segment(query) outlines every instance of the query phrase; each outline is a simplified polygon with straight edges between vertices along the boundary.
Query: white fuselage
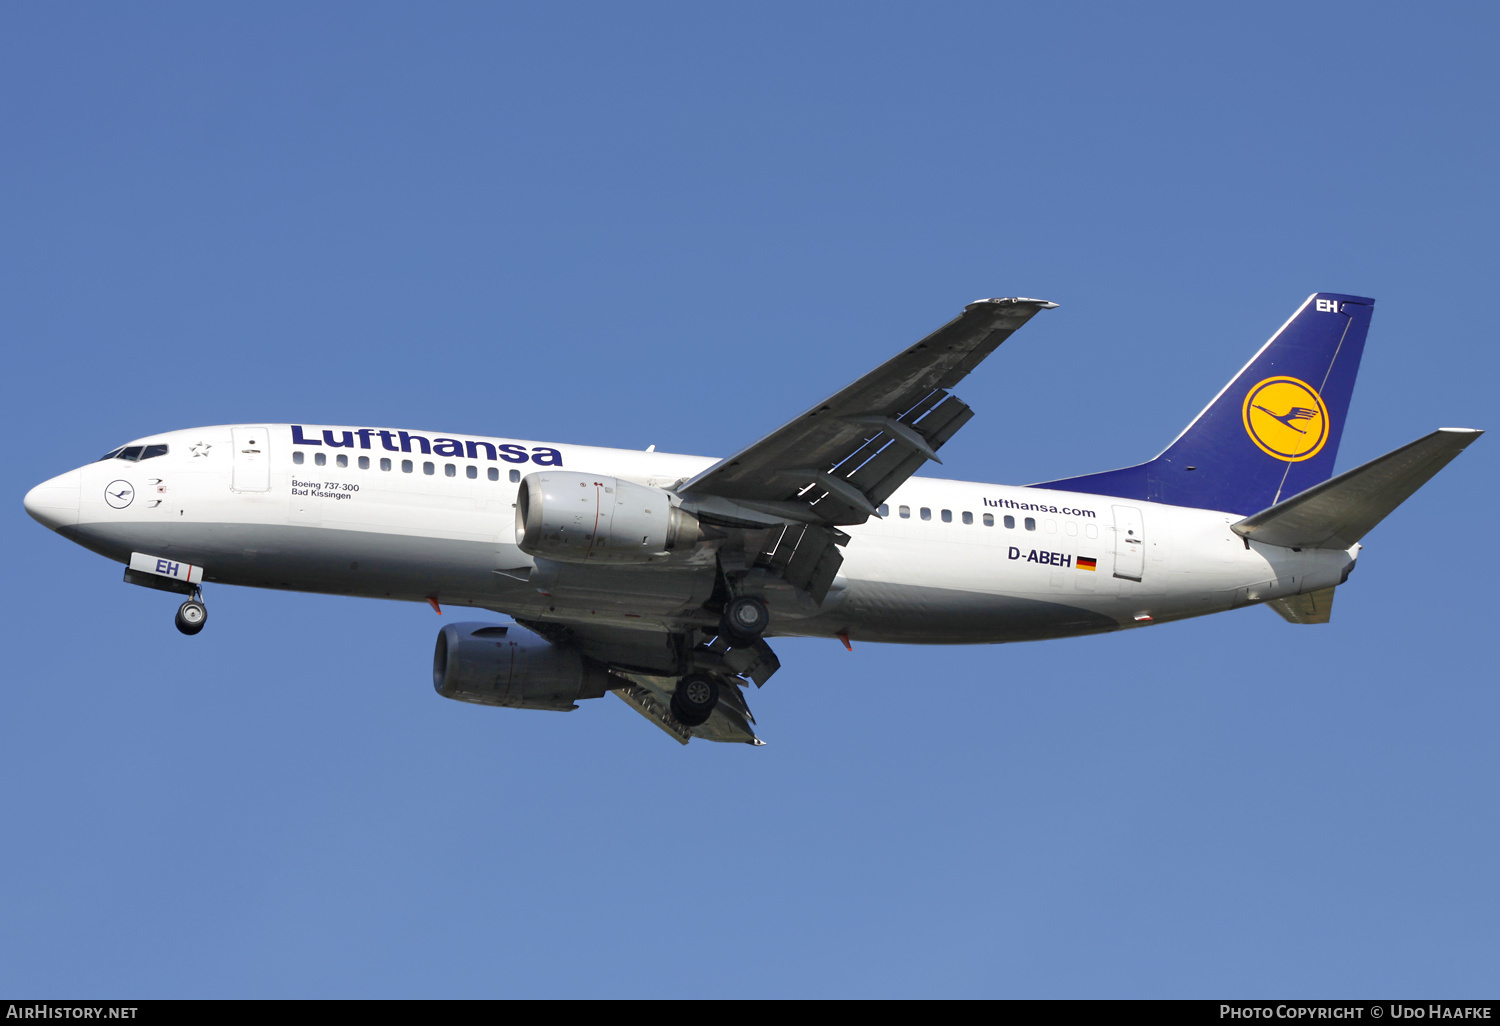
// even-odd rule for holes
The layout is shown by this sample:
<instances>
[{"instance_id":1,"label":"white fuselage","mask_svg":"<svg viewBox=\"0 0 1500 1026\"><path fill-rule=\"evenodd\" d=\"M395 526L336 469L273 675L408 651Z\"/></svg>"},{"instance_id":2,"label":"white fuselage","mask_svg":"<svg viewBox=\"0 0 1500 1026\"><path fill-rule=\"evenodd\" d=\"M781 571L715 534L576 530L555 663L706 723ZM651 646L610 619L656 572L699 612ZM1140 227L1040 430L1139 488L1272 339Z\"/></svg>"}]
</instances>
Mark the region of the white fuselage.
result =
<instances>
[{"instance_id":1,"label":"white fuselage","mask_svg":"<svg viewBox=\"0 0 1500 1026\"><path fill-rule=\"evenodd\" d=\"M519 479L552 466L670 490L716 462L706 457L418 432L339 429L295 442L289 425L199 427L142 440L167 446L167 455L135 462L112 459L89 464L37 487L26 499L35 516L74 541L124 564L137 552L202 566L203 581L479 607L532 619L673 630L713 623L702 609L716 582L712 558L640 567L587 567L548 578L516 544L515 511ZM908 643L987 643L1092 633L1189 617L1337 585L1347 576L1359 549L1300 551L1246 542L1229 529L1241 515L1078 493L914 477L889 498L884 517L850 529L841 570L825 601L815 608L767 582L773 634L834 636Z\"/></svg>"}]
</instances>

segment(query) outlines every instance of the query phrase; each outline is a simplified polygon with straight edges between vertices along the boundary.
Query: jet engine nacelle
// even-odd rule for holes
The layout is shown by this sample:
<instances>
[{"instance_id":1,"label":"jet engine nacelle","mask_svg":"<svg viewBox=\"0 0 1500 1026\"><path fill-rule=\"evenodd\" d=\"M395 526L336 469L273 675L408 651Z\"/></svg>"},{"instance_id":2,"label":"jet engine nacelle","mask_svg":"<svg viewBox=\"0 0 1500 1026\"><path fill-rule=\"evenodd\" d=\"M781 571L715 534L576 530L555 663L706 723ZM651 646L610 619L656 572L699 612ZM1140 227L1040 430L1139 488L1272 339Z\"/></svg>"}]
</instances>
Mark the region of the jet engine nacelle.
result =
<instances>
[{"instance_id":1,"label":"jet engine nacelle","mask_svg":"<svg viewBox=\"0 0 1500 1026\"><path fill-rule=\"evenodd\" d=\"M517 625L470 622L449 624L438 635L434 657L434 687L440 695L460 701L515 708L572 710L576 700L601 697L618 682L612 682L605 668L584 658L577 650L555 645Z\"/></svg>"},{"instance_id":2,"label":"jet engine nacelle","mask_svg":"<svg viewBox=\"0 0 1500 1026\"><path fill-rule=\"evenodd\" d=\"M562 471L534 473L522 479L516 505L516 536L518 548L529 555L571 563L643 563L667 559L674 550L690 550L703 534L695 517L672 505L667 492L610 477Z\"/></svg>"}]
</instances>

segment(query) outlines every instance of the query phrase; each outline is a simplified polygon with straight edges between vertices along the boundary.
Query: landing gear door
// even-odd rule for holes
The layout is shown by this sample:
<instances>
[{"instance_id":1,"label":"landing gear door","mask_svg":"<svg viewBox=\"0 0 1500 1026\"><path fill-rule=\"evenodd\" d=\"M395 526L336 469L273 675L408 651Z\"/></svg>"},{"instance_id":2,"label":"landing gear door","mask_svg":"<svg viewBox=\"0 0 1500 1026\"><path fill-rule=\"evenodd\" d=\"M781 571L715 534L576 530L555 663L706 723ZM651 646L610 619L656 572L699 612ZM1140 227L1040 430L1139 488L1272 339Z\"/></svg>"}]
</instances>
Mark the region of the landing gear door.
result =
<instances>
[{"instance_id":1,"label":"landing gear door","mask_svg":"<svg viewBox=\"0 0 1500 1026\"><path fill-rule=\"evenodd\" d=\"M1143 573L1145 543L1142 514L1138 508L1114 504L1113 511L1115 534L1115 560L1114 577L1140 581Z\"/></svg>"},{"instance_id":2,"label":"landing gear door","mask_svg":"<svg viewBox=\"0 0 1500 1026\"><path fill-rule=\"evenodd\" d=\"M263 427L233 427L232 431L233 449L233 465L232 490L250 492L268 491L270 487L269 444L269 430Z\"/></svg>"}]
</instances>

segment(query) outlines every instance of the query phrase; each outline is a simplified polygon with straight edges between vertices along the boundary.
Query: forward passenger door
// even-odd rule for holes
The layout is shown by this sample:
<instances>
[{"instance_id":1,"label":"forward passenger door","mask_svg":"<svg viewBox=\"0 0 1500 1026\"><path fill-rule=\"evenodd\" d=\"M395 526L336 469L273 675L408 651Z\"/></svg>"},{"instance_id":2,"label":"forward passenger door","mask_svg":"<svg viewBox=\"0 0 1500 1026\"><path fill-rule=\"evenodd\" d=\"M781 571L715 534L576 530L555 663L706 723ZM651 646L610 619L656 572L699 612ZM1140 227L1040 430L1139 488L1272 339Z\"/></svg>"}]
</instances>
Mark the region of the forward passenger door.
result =
<instances>
[{"instance_id":1,"label":"forward passenger door","mask_svg":"<svg viewBox=\"0 0 1500 1026\"><path fill-rule=\"evenodd\" d=\"M266 491L270 489L269 458L269 430L264 427L233 427L232 431L233 455L232 489L236 491Z\"/></svg>"}]
</instances>

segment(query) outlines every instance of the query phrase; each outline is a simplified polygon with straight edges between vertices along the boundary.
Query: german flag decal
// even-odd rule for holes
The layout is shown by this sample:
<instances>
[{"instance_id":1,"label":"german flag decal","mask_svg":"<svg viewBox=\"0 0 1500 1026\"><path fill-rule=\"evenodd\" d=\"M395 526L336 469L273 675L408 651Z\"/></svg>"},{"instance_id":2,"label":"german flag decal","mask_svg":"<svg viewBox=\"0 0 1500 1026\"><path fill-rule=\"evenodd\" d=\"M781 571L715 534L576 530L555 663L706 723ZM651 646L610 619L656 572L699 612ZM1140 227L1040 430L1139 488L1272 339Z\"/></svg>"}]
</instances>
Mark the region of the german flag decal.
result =
<instances>
[{"instance_id":1,"label":"german flag decal","mask_svg":"<svg viewBox=\"0 0 1500 1026\"><path fill-rule=\"evenodd\" d=\"M1096 571L1096 561L1094 558L1078 556L1076 562L1076 567L1081 570L1091 571Z\"/></svg>"}]
</instances>

